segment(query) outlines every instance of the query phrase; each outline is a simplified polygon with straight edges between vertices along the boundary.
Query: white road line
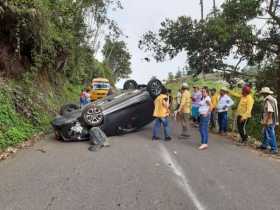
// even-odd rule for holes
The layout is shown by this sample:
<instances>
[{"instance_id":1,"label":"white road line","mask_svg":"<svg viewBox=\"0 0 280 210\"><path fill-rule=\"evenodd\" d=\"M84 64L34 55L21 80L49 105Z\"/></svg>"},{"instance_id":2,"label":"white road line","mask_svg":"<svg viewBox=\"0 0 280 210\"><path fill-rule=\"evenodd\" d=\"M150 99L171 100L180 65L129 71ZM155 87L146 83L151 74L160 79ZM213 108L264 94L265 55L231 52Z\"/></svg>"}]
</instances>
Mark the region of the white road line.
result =
<instances>
[{"instance_id":1,"label":"white road line","mask_svg":"<svg viewBox=\"0 0 280 210\"><path fill-rule=\"evenodd\" d=\"M165 163L169 165L169 166L172 170L177 176L178 177L177 181L180 187L182 187L183 191L187 194L194 204L197 209L200 210L204 210L206 209L203 205L199 200L193 191L186 176L185 176L183 171L181 167L174 158L172 158L170 154L163 144L160 144L160 148L162 157Z\"/></svg>"}]
</instances>

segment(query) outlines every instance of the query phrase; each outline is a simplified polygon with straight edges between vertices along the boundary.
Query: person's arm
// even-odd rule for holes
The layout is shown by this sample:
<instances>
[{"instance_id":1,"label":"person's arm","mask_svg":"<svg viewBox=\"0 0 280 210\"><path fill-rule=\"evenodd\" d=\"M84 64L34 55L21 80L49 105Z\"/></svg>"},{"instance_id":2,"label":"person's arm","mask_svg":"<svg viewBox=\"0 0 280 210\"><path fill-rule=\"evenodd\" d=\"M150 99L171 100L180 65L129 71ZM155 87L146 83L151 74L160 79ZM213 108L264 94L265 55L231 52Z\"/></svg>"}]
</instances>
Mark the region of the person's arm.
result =
<instances>
[{"instance_id":1,"label":"person's arm","mask_svg":"<svg viewBox=\"0 0 280 210\"><path fill-rule=\"evenodd\" d=\"M180 112L182 112L185 104L187 100L186 96L184 95L186 94L183 94L181 100L180 106L178 110Z\"/></svg>"},{"instance_id":2,"label":"person's arm","mask_svg":"<svg viewBox=\"0 0 280 210\"><path fill-rule=\"evenodd\" d=\"M168 109L169 109L169 101L168 97L167 97L163 99L162 102L163 106Z\"/></svg>"},{"instance_id":3,"label":"person's arm","mask_svg":"<svg viewBox=\"0 0 280 210\"><path fill-rule=\"evenodd\" d=\"M206 102L209 107L208 111L205 115L205 117L206 117L210 114L212 110L212 105L210 97L208 101L207 99Z\"/></svg>"},{"instance_id":4,"label":"person's arm","mask_svg":"<svg viewBox=\"0 0 280 210\"><path fill-rule=\"evenodd\" d=\"M272 118L273 120L273 115L274 111L273 106L272 107L271 102L267 101L264 103L266 103L265 106L267 110L268 114L267 112L267 115L265 115L263 121L262 119L262 124L265 126L269 125L269 122Z\"/></svg>"},{"instance_id":5,"label":"person's arm","mask_svg":"<svg viewBox=\"0 0 280 210\"><path fill-rule=\"evenodd\" d=\"M230 90L229 93L229 95L239 98L241 98L242 95L240 93L236 93L236 92Z\"/></svg>"},{"instance_id":6,"label":"person's arm","mask_svg":"<svg viewBox=\"0 0 280 210\"><path fill-rule=\"evenodd\" d=\"M234 105L234 102L231 97L228 96L227 106L228 108Z\"/></svg>"},{"instance_id":7,"label":"person's arm","mask_svg":"<svg viewBox=\"0 0 280 210\"><path fill-rule=\"evenodd\" d=\"M273 117L273 113L272 112L268 112L268 113L263 120L262 123L263 126L267 126L269 123L269 119L272 119Z\"/></svg>"}]
</instances>

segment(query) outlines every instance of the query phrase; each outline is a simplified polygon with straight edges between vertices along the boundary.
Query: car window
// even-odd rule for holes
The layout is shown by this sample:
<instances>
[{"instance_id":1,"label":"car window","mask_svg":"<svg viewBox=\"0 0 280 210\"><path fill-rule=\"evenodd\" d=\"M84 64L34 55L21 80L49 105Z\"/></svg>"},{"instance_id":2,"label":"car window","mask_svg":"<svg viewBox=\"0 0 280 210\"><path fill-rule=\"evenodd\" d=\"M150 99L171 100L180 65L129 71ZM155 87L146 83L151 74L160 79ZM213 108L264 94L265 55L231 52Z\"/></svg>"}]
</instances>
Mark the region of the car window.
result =
<instances>
[{"instance_id":1,"label":"car window","mask_svg":"<svg viewBox=\"0 0 280 210\"><path fill-rule=\"evenodd\" d=\"M93 88L94 90L103 89L109 89L110 88L110 84L106 83L95 83L97 84L93 84Z\"/></svg>"}]
</instances>

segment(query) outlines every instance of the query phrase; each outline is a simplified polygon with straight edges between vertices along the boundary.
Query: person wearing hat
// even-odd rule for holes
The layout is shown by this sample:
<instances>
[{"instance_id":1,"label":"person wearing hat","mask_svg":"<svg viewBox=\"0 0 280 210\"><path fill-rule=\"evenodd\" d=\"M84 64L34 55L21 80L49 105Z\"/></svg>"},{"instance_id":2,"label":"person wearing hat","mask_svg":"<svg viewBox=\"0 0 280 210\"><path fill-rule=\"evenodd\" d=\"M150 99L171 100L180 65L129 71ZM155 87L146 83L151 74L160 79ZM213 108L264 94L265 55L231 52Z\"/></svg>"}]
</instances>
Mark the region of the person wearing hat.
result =
<instances>
[{"instance_id":1,"label":"person wearing hat","mask_svg":"<svg viewBox=\"0 0 280 210\"><path fill-rule=\"evenodd\" d=\"M222 135L226 135L227 131L228 117L228 111L230 107L234 105L234 103L230 96L228 96L228 92L227 88L224 87L220 89L220 95L217 106L218 118L219 129L219 133Z\"/></svg>"},{"instance_id":2,"label":"person wearing hat","mask_svg":"<svg viewBox=\"0 0 280 210\"><path fill-rule=\"evenodd\" d=\"M263 87L260 92L260 94L264 97L263 110L263 114L262 118L261 123L263 126L263 139L262 144L257 149L264 150L268 149L268 146L270 146L270 151L268 151L272 154L277 154L278 150L276 138L275 129L276 126L279 125L279 121L278 104L276 98L273 97L273 91L271 91L269 87Z\"/></svg>"},{"instance_id":3,"label":"person wearing hat","mask_svg":"<svg viewBox=\"0 0 280 210\"><path fill-rule=\"evenodd\" d=\"M170 113L169 109L168 90L165 88L163 88L160 95L155 99L154 104L154 111L153 115L155 118L155 122L153 128L153 135L152 140L159 140L159 133L161 125L163 125L165 138L166 141L170 141L172 139L170 135L170 131L168 117Z\"/></svg>"},{"instance_id":4,"label":"person wearing hat","mask_svg":"<svg viewBox=\"0 0 280 210\"><path fill-rule=\"evenodd\" d=\"M250 118L251 118L253 105L254 105L254 100L251 94L251 87L247 85L246 85L242 88L242 92L240 97L240 101L238 105L237 112L237 124L239 135L240 133L241 141L237 144L240 145L246 145L248 140L247 129L246 131L246 126Z\"/></svg>"},{"instance_id":5,"label":"person wearing hat","mask_svg":"<svg viewBox=\"0 0 280 210\"><path fill-rule=\"evenodd\" d=\"M181 116L181 120L182 132L180 137L184 137L182 138L188 137L190 136L188 132L189 130L189 123L191 108L191 95L189 89L189 87L187 83L183 83L181 87L182 95L180 103L180 105L177 112L179 112Z\"/></svg>"}]
</instances>

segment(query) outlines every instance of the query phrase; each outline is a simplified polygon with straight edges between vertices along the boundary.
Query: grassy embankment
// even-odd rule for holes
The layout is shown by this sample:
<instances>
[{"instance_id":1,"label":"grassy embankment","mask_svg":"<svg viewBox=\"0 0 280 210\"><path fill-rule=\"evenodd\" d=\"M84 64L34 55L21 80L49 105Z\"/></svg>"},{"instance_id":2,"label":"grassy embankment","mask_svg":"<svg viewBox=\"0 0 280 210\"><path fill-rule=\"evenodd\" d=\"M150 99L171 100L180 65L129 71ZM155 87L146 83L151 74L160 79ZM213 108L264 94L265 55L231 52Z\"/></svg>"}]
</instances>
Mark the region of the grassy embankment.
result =
<instances>
[{"instance_id":1,"label":"grassy embankment","mask_svg":"<svg viewBox=\"0 0 280 210\"><path fill-rule=\"evenodd\" d=\"M81 86L72 84L61 80L59 85L50 84L47 79L39 79L36 81L25 79L23 80L16 80L2 81L0 87L0 152L9 146L13 146L25 141L32 137L35 134L41 132L46 132L50 127L50 122L61 105L70 101L77 103Z\"/></svg>"}]
</instances>

